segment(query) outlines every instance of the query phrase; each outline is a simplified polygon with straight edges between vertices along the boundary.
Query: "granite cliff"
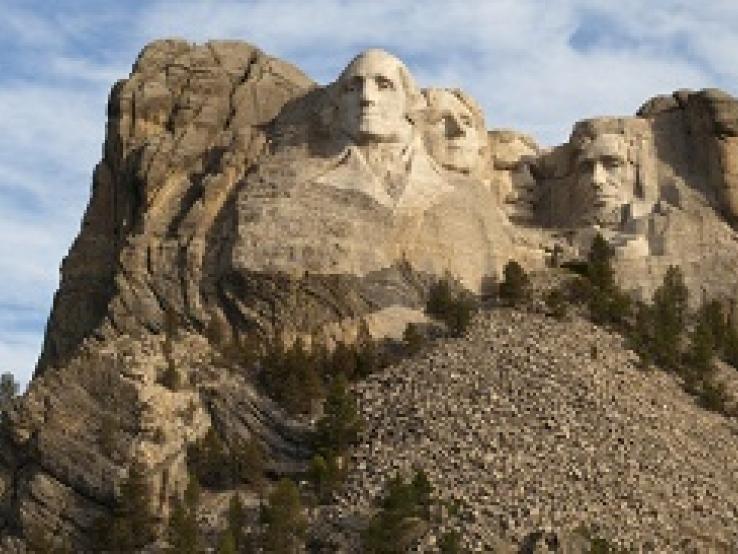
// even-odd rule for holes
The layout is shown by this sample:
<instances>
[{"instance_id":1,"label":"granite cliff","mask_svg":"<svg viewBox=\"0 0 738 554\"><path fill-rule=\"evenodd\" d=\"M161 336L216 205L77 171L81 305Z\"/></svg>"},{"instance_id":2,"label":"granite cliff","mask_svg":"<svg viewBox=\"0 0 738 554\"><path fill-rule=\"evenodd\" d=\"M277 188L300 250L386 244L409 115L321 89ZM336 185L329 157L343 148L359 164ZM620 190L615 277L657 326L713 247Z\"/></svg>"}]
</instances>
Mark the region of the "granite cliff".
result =
<instances>
[{"instance_id":1,"label":"granite cliff","mask_svg":"<svg viewBox=\"0 0 738 554\"><path fill-rule=\"evenodd\" d=\"M353 342L364 326L374 339L400 339L407 324L427 321L423 310L432 283L447 275L475 295L490 295L510 259L533 273L585 257L595 233L603 234L613 249L618 281L637 298L648 299L671 264L681 266L693 299L712 298L734 313L738 291L738 101L721 91L680 91L648 100L635 116L598 118L575 123L569 142L547 150L512 130L487 130L480 106L461 90L419 88L403 62L379 49L361 53L331 85L319 86L297 68L245 43L163 40L144 47L127 78L112 86L103 158L95 169L90 201L78 236L65 259L34 380L5 416L0 445L0 523L7 547L23 551L23 537L40 533L66 537L83 551L94 521L111 510L132 462L143 463L152 488L151 504L164 521L187 482L187 447L214 429L229 443L255 439L266 448L271 475L297 474L309 461L311 421L290 417L260 389L252 373L227 367L219 350L223 343L303 339L307 345ZM650 540L656 549L678 548L668 534L705 548L734 548L736 436L730 418L706 414L669 384L669 376L638 378L631 352L605 331L579 321L555 325L540 316L502 312L483 317L466 339L436 346L432 354L387 369L357 385L369 426L345 489L314 523L314 535L338 548L353 548L349 506L364 510L389 469L425 460L436 486L461 492L469 520L447 522L464 530L473 549L520 543L541 528L569 529L582 522L576 506L598 504L593 513L609 535L639 549ZM670 419L676 414L721 437L714 464L697 456L685 458L694 481L674 494L674 507L658 490L684 486L678 472L648 465L681 445L696 453L713 448ZM561 435L564 446L557 471L532 499L520 475L541 476L539 450ZM676 510L699 490L701 515L716 532L710 547ZM589 363L579 351L587 340L613 344L604 362ZM189 385L173 390L161 382L169 366ZM627 519L612 522L615 502L620 502ZM591 465L595 448L613 463ZM631 494L609 473L632 479ZM496 483L486 482L479 468L494 472ZM670 532L646 533L657 522ZM386 441L385 429L398 427Z\"/></svg>"}]
</instances>

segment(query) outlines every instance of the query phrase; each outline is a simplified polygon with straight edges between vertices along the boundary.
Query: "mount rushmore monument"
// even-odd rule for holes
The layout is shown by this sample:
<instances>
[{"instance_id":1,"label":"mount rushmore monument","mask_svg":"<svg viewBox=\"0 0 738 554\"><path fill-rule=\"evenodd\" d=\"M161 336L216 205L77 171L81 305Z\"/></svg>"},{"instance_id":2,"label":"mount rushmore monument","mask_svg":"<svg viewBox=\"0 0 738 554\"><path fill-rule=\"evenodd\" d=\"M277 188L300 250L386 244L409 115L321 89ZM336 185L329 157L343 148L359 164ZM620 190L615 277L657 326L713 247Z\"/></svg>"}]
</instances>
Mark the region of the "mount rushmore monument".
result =
<instances>
[{"instance_id":1,"label":"mount rushmore monument","mask_svg":"<svg viewBox=\"0 0 738 554\"><path fill-rule=\"evenodd\" d=\"M457 89L420 88L407 66L393 55L376 48L359 53L330 85L319 86L297 68L241 41L198 44L162 39L143 48L129 76L111 89L103 157L94 170L92 193L77 238L66 256L34 379L27 392L9 412L0 450L0 519L7 530L38 530L83 537L94 518L111 506L131 459L144 463L162 513L186 480L186 447L216 425L225 432L260 437L276 467L302 455L305 426L287 419L247 381L219 373L209 364L210 346L205 336L213 329L231 339L281 336L351 342L364 322L374 338L399 338L408 323L423 321L429 287L446 275L474 294L490 294L510 259L530 271L585 258L594 235L601 233L613 248L617 279L635 297L648 300L670 265L680 265L693 298L712 297L734 310L738 291L738 100L718 90L681 91L647 100L634 116L593 118L575 123L567 143L547 149L514 130L488 130L482 109L467 93ZM172 355L197 387L177 392L163 390L156 379ZM99 446L104 427L102 413L114 415L120 426L108 450ZM174 317L180 324L172 354L162 351L167 320Z\"/></svg>"}]
</instances>

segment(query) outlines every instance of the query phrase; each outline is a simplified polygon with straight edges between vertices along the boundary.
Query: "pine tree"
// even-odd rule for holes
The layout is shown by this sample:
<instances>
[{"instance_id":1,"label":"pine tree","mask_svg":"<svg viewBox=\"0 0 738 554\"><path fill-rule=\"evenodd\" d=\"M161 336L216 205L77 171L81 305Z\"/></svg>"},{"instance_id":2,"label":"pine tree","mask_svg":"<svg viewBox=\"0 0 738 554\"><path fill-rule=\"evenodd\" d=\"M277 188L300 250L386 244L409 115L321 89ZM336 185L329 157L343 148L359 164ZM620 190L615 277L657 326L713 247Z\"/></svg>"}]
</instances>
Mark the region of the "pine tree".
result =
<instances>
[{"instance_id":1,"label":"pine tree","mask_svg":"<svg viewBox=\"0 0 738 554\"><path fill-rule=\"evenodd\" d=\"M266 466L266 456L264 449L254 436L250 440L242 442L233 448L233 455L236 475L234 481L250 483L255 488L260 490L263 485Z\"/></svg>"},{"instance_id":2,"label":"pine tree","mask_svg":"<svg viewBox=\"0 0 738 554\"><path fill-rule=\"evenodd\" d=\"M457 531L452 530L443 534L440 539L439 544L439 549L442 554L458 554L462 553L461 538Z\"/></svg>"},{"instance_id":3,"label":"pine tree","mask_svg":"<svg viewBox=\"0 0 738 554\"><path fill-rule=\"evenodd\" d=\"M281 479L269 496L268 503L262 510L262 521L265 525L265 530L263 536L263 542L265 551L276 554L291 554L296 551L302 543L306 527L306 522L297 486L288 479Z\"/></svg>"},{"instance_id":4,"label":"pine tree","mask_svg":"<svg viewBox=\"0 0 738 554\"><path fill-rule=\"evenodd\" d=\"M561 320L565 318L567 313L567 306L563 292L559 289L551 289L546 295L544 299L545 302L550 315L556 319Z\"/></svg>"},{"instance_id":5,"label":"pine tree","mask_svg":"<svg viewBox=\"0 0 738 554\"><path fill-rule=\"evenodd\" d=\"M216 554L238 554L238 549L236 543L230 528L226 528L221 534L219 538L217 547Z\"/></svg>"},{"instance_id":6,"label":"pine tree","mask_svg":"<svg viewBox=\"0 0 738 554\"><path fill-rule=\"evenodd\" d=\"M615 285L614 274L611 261L614 255L614 252L604 237L599 232L594 238L588 256L587 275L593 286L603 291L607 292L613 289Z\"/></svg>"},{"instance_id":7,"label":"pine tree","mask_svg":"<svg viewBox=\"0 0 738 554\"><path fill-rule=\"evenodd\" d=\"M519 263L511 259L505 266L503 270L504 279L500 285L499 292L500 297L510 305L515 306L528 299L530 292L530 282L529 278Z\"/></svg>"},{"instance_id":8,"label":"pine tree","mask_svg":"<svg viewBox=\"0 0 738 554\"><path fill-rule=\"evenodd\" d=\"M652 348L656 361L668 369L677 369L679 360L681 336L683 332L688 306L689 293L684 281L682 271L677 266L670 266L665 275L662 285L655 291L653 299L653 333Z\"/></svg>"},{"instance_id":9,"label":"pine tree","mask_svg":"<svg viewBox=\"0 0 738 554\"><path fill-rule=\"evenodd\" d=\"M100 550L110 550L123 553L134 552L152 541L155 533L155 518L150 506L151 490L144 467L139 461L134 461L129 468L127 477L121 484L117 501L112 514L103 517L94 524L93 541Z\"/></svg>"},{"instance_id":10,"label":"pine tree","mask_svg":"<svg viewBox=\"0 0 738 554\"><path fill-rule=\"evenodd\" d=\"M453 302L453 294L451 288L451 279L447 276L435 282L430 288L429 295L426 308L426 312L431 316L443 320L448 313Z\"/></svg>"},{"instance_id":11,"label":"pine tree","mask_svg":"<svg viewBox=\"0 0 738 554\"><path fill-rule=\"evenodd\" d=\"M715 350L719 351L723 349L726 337L728 333L728 322L722 306L718 300L712 300L703 303L698 312L697 316L698 320L703 321L708 328L712 336Z\"/></svg>"},{"instance_id":12,"label":"pine tree","mask_svg":"<svg viewBox=\"0 0 738 554\"><path fill-rule=\"evenodd\" d=\"M634 324L629 334L630 347L639 355L642 365L648 367L653 361L653 311L650 306L644 303L638 303L636 306Z\"/></svg>"},{"instance_id":13,"label":"pine tree","mask_svg":"<svg viewBox=\"0 0 738 554\"><path fill-rule=\"evenodd\" d=\"M738 330L731 325L728 325L723 338L723 355L727 363L731 364L734 368L738 369Z\"/></svg>"},{"instance_id":14,"label":"pine tree","mask_svg":"<svg viewBox=\"0 0 738 554\"><path fill-rule=\"evenodd\" d=\"M356 376L357 370L357 366L356 353L354 349L342 341L338 341L330 357L330 379L335 376L342 375L348 380L352 379Z\"/></svg>"},{"instance_id":15,"label":"pine tree","mask_svg":"<svg viewBox=\"0 0 738 554\"><path fill-rule=\"evenodd\" d=\"M340 455L352 444L358 440L358 436L363 428L363 422L357 408L355 399L349 390L346 378L339 374L332 383L324 404L324 414L316 425L316 444L318 451L326 455Z\"/></svg>"},{"instance_id":16,"label":"pine tree","mask_svg":"<svg viewBox=\"0 0 738 554\"><path fill-rule=\"evenodd\" d=\"M231 498L228 510L228 528L234 541L235 546L237 551L241 551L246 549L247 541L247 537L244 528L246 521L246 516L243 504L240 496L237 491Z\"/></svg>"},{"instance_id":17,"label":"pine tree","mask_svg":"<svg viewBox=\"0 0 738 554\"><path fill-rule=\"evenodd\" d=\"M715 341L712 332L710 322L706 319L699 319L691 333L689 346L685 357L687 366L684 370L684 374L688 388L695 389L704 381L710 379L714 370L713 362L715 351Z\"/></svg>"},{"instance_id":18,"label":"pine tree","mask_svg":"<svg viewBox=\"0 0 738 554\"><path fill-rule=\"evenodd\" d=\"M410 354L416 354L422 349L426 339L419 329L418 325L414 323L408 323L403 333L403 341L406 351Z\"/></svg>"},{"instance_id":19,"label":"pine tree","mask_svg":"<svg viewBox=\"0 0 738 554\"><path fill-rule=\"evenodd\" d=\"M187 488L182 499L177 498L173 500L167 532L171 554L198 554L200 550L200 540L197 522L197 516L200 500L200 487L195 476L190 474Z\"/></svg>"},{"instance_id":20,"label":"pine tree","mask_svg":"<svg viewBox=\"0 0 738 554\"><path fill-rule=\"evenodd\" d=\"M418 515L424 519L429 519L430 515L430 510L432 490L432 486L425 471L419 468L416 472L411 484L412 485L416 504L418 508Z\"/></svg>"},{"instance_id":21,"label":"pine tree","mask_svg":"<svg viewBox=\"0 0 738 554\"><path fill-rule=\"evenodd\" d=\"M374 340L372 337L366 320L362 319L360 322L357 334L356 347L356 372L358 377L365 377L372 373L379 367L380 363L379 354Z\"/></svg>"}]
</instances>

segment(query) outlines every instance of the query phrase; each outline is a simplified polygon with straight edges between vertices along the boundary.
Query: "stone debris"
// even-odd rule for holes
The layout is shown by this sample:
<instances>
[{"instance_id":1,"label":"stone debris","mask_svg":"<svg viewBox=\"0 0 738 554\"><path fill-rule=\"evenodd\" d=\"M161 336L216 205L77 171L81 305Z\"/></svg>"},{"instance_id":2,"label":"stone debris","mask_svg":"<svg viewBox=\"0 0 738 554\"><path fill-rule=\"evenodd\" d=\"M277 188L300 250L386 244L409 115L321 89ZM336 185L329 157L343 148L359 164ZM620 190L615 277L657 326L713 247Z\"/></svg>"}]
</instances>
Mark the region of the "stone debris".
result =
<instances>
[{"instance_id":1,"label":"stone debris","mask_svg":"<svg viewBox=\"0 0 738 554\"><path fill-rule=\"evenodd\" d=\"M626 348L621 337L577 318L565 324L541 315L501 309L480 314L466 338L439 342L420 355L374 375L355 387L367 425L362 442L351 454L353 469L331 505L323 509L316 533L356 540L345 528L345 521L370 515L388 477L420 467L426 471L443 508L440 522L424 540L431 545L443 532L453 529L460 531L465 545L475 551L493 552L502 543L520 546L539 529L554 533L561 540L574 540L577 528L585 528L621 547L651 552L734 552L738 547L738 423L699 408L672 377L658 370L642 371L637 355ZM596 345L601 354L593 360L591 346Z\"/></svg>"}]
</instances>

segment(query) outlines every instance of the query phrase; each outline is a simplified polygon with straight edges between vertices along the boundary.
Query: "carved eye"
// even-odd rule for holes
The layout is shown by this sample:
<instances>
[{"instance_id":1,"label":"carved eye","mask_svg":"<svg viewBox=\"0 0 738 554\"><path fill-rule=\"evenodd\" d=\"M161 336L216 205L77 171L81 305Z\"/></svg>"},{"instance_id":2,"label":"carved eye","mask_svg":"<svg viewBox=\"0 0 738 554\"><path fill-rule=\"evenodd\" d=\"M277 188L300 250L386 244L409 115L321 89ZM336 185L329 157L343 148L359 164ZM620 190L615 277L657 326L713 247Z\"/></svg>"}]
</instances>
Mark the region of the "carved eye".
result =
<instances>
[{"instance_id":1,"label":"carved eye","mask_svg":"<svg viewBox=\"0 0 738 554\"><path fill-rule=\"evenodd\" d=\"M624 161L618 157L607 156L602 159L604 165L609 169L614 169L620 167L624 165Z\"/></svg>"},{"instance_id":2,"label":"carved eye","mask_svg":"<svg viewBox=\"0 0 738 554\"><path fill-rule=\"evenodd\" d=\"M363 78L359 76L355 76L346 82L343 88L343 92L355 92L361 89L363 82Z\"/></svg>"},{"instance_id":3,"label":"carved eye","mask_svg":"<svg viewBox=\"0 0 738 554\"><path fill-rule=\"evenodd\" d=\"M393 82L389 79L385 77L381 76L377 76L375 80L376 80L377 87L381 90L394 90L395 86Z\"/></svg>"},{"instance_id":4,"label":"carved eye","mask_svg":"<svg viewBox=\"0 0 738 554\"><path fill-rule=\"evenodd\" d=\"M594 162L590 159L584 159L579 162L577 166L580 171L583 171L588 172L593 170L594 168Z\"/></svg>"}]
</instances>

